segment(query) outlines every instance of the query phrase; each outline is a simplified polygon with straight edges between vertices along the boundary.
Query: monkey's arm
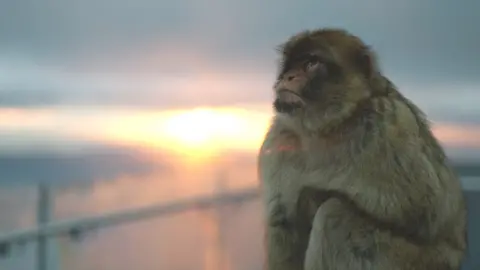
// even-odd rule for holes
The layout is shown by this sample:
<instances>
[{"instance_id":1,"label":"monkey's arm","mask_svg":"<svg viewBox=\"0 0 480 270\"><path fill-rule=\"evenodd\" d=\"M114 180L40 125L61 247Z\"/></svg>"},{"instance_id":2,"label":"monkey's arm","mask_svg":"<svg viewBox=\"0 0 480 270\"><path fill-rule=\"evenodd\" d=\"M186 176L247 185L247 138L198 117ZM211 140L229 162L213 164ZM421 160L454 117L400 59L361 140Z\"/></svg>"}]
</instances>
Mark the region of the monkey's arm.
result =
<instances>
[{"instance_id":1,"label":"monkey's arm","mask_svg":"<svg viewBox=\"0 0 480 270\"><path fill-rule=\"evenodd\" d=\"M267 134L260 151L258 169L259 177L264 200L266 223L265 231L266 253L266 270L283 270L300 269L303 264L305 250L308 239L308 232L299 227L299 220L294 212L292 213L291 205L286 201L282 199L294 192L288 189L284 190L279 187L277 178L273 172L276 168L275 161L276 157L279 153L271 150L276 148L274 143L283 139L280 132L274 124Z\"/></svg>"}]
</instances>

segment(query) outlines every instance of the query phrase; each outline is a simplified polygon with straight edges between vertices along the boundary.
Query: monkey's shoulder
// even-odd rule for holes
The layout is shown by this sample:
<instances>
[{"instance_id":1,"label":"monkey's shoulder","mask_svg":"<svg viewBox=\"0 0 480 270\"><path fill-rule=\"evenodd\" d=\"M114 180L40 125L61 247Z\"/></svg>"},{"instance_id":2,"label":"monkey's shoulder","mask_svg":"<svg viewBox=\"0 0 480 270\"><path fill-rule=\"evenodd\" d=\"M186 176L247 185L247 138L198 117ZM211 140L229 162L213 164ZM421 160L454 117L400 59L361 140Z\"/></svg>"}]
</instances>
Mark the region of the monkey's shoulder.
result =
<instances>
[{"instance_id":1,"label":"monkey's shoulder","mask_svg":"<svg viewBox=\"0 0 480 270\"><path fill-rule=\"evenodd\" d=\"M363 130L364 133L370 133L365 136L357 136L359 137L371 139L362 141L371 142L374 147L381 154L386 147L396 152L401 153L410 152L409 156L418 158L422 157L440 165L448 166L444 150L433 134L428 121L424 113L417 106L407 99L402 97L390 98L383 97L374 99L372 102L373 113L367 116ZM367 128L373 124L376 128Z\"/></svg>"},{"instance_id":2,"label":"monkey's shoulder","mask_svg":"<svg viewBox=\"0 0 480 270\"><path fill-rule=\"evenodd\" d=\"M395 98L379 97L371 100L370 107L370 111L365 122L368 124L375 123L382 133L383 136L388 136L389 139L399 139L416 138L419 134L421 126L426 124L426 120L424 117L422 112L414 105L406 100Z\"/></svg>"}]
</instances>

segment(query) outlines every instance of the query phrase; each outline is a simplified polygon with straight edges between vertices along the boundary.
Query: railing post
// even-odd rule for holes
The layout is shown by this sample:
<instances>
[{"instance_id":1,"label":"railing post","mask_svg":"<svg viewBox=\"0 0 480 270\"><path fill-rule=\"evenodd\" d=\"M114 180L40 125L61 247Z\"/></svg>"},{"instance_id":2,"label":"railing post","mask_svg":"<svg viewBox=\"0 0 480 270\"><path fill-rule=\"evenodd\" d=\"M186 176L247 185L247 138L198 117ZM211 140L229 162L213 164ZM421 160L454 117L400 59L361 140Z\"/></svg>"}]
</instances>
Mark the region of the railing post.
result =
<instances>
[{"instance_id":1,"label":"railing post","mask_svg":"<svg viewBox=\"0 0 480 270\"><path fill-rule=\"evenodd\" d=\"M39 186L38 193L37 216L37 226L41 227L49 222L51 218L51 200L49 187L45 184L41 183ZM37 270L49 270L49 253L48 238L39 234L37 242Z\"/></svg>"}]
</instances>

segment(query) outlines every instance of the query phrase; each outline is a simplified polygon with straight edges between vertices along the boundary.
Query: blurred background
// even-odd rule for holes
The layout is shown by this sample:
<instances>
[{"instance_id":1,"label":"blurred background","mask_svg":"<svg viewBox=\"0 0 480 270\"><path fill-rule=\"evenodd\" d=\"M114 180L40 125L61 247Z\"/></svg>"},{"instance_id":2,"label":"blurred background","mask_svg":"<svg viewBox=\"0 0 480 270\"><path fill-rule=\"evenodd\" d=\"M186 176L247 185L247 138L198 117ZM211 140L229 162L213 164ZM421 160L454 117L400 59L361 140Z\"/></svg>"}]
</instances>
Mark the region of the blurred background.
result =
<instances>
[{"instance_id":1,"label":"blurred background","mask_svg":"<svg viewBox=\"0 0 480 270\"><path fill-rule=\"evenodd\" d=\"M48 185L51 201L51 220L58 221L108 213L199 196L208 196L220 191L233 191L257 186L256 153L271 117L272 87L276 71L275 47L297 31L321 27L342 27L358 35L377 51L383 70L406 96L418 104L432 119L434 131L461 172L470 206L480 203L480 91L480 1L402 0L273 1L197 0L170 1L146 0L1 0L0 5L0 234L35 227L37 222L38 185ZM146 220L105 228L77 240L62 236L52 240L49 256L53 258L49 269L86 270L159 270L246 270L261 269L263 262L262 209L258 198L239 204L220 205L206 210L190 210ZM10 247L0 246L0 270L38 270L35 243L25 243ZM470 229L470 256L464 269L480 269L479 255L480 233ZM480 227L480 222L471 214L470 228Z\"/></svg>"}]
</instances>

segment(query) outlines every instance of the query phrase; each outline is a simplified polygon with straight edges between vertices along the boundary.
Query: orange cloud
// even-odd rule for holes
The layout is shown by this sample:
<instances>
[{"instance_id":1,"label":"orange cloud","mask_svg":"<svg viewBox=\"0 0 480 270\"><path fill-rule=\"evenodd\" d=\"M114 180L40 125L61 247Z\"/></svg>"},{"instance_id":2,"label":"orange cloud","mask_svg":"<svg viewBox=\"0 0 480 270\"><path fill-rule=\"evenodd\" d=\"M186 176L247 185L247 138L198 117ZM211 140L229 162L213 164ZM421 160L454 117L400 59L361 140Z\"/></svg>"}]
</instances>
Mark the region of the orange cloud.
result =
<instances>
[{"instance_id":1,"label":"orange cloud","mask_svg":"<svg viewBox=\"0 0 480 270\"><path fill-rule=\"evenodd\" d=\"M48 128L55 124L55 123L58 118L58 114L56 114L54 110L44 109L29 110L19 109L12 109L8 108L6 109L0 109L0 129L3 130L36 129L34 128Z\"/></svg>"},{"instance_id":2,"label":"orange cloud","mask_svg":"<svg viewBox=\"0 0 480 270\"><path fill-rule=\"evenodd\" d=\"M167 150L176 153L193 157L204 157L213 155L226 150L257 151L269 123L271 116L270 106L257 106L256 108L250 107L203 107L180 110L156 111L96 108L60 108L48 110L0 110L0 131L16 132L18 137L26 134L31 135L38 131L54 135L67 137L72 139L102 141L112 142L120 144L144 146ZM433 132L444 144L454 146L480 146L480 127L439 123L433 127Z\"/></svg>"},{"instance_id":3,"label":"orange cloud","mask_svg":"<svg viewBox=\"0 0 480 270\"><path fill-rule=\"evenodd\" d=\"M133 144L156 147L192 157L199 157L204 158L226 150L240 150L255 151L259 146L264 135L270 116L268 112L252 111L240 108L223 108L199 108L188 110L183 110L160 112L149 112L133 113L129 116L122 118L113 118L103 125L97 131L103 138L120 143Z\"/></svg>"},{"instance_id":4,"label":"orange cloud","mask_svg":"<svg viewBox=\"0 0 480 270\"><path fill-rule=\"evenodd\" d=\"M472 126L463 126L451 124L440 124L433 127L433 131L435 135L439 140L448 145L455 146L480 146L480 127Z\"/></svg>"}]
</instances>

